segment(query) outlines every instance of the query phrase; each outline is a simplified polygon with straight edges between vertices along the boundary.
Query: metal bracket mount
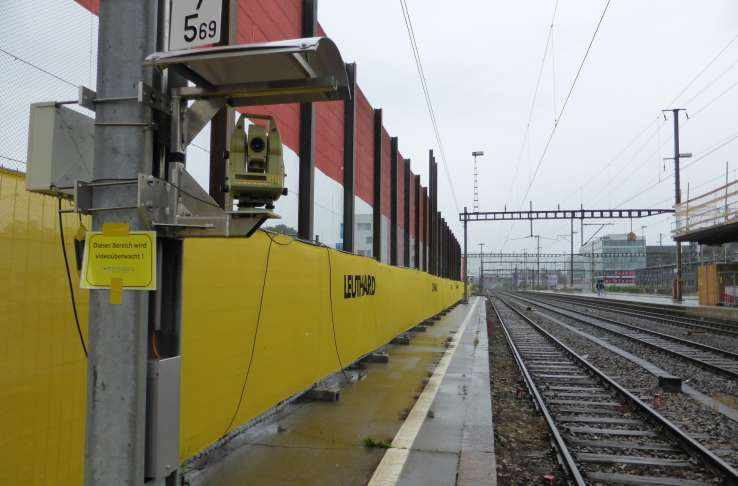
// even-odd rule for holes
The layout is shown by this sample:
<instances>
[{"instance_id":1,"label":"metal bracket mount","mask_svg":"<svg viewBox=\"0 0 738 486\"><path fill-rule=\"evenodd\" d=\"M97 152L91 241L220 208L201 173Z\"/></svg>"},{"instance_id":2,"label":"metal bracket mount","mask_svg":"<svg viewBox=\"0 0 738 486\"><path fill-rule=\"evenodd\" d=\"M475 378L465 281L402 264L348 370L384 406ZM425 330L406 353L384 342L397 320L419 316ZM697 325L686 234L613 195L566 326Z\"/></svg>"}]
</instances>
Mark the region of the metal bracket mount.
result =
<instances>
[{"instance_id":1,"label":"metal bracket mount","mask_svg":"<svg viewBox=\"0 0 738 486\"><path fill-rule=\"evenodd\" d=\"M223 210L200 186L185 169L182 163L173 163L170 170L169 180L160 179L150 175L141 174L135 179L90 182L76 181L74 195L76 212L86 214L113 211L137 209L148 227L169 238L213 237L249 237L268 219L279 219L278 215L270 210L259 208L240 208L236 210ZM94 191L102 191L117 190L122 203L109 207L94 207ZM135 187L135 192L130 190Z\"/></svg>"},{"instance_id":2,"label":"metal bracket mount","mask_svg":"<svg viewBox=\"0 0 738 486\"><path fill-rule=\"evenodd\" d=\"M138 81L136 96L101 98L97 98L97 93L93 90L84 86L79 87L77 103L81 106L94 112L97 104L124 101L136 101L168 115L172 113L170 99L163 93L156 90L142 81Z\"/></svg>"}]
</instances>

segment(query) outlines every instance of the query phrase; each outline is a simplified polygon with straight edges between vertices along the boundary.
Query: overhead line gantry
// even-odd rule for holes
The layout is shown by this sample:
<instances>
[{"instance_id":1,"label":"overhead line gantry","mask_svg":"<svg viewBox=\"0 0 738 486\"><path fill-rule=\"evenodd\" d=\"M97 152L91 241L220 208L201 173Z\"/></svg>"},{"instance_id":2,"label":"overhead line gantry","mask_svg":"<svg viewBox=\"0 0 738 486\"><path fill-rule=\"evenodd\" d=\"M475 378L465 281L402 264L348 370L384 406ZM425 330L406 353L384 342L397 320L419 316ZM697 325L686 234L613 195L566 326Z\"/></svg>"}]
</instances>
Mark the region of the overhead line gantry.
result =
<instances>
[{"instance_id":1,"label":"overhead line gantry","mask_svg":"<svg viewBox=\"0 0 738 486\"><path fill-rule=\"evenodd\" d=\"M570 282L573 286L573 270L574 252L573 248L574 220L595 219L631 219L674 213L674 209L577 209L563 210L559 208L552 210L534 210L532 207L528 210L510 211L506 210L500 211L477 211L469 212L465 206L464 211L459 214L460 220L463 224L464 240L464 259L465 293L468 279L467 264L468 257L467 246L467 223L477 221L531 221L531 225L534 220L571 220Z\"/></svg>"}]
</instances>

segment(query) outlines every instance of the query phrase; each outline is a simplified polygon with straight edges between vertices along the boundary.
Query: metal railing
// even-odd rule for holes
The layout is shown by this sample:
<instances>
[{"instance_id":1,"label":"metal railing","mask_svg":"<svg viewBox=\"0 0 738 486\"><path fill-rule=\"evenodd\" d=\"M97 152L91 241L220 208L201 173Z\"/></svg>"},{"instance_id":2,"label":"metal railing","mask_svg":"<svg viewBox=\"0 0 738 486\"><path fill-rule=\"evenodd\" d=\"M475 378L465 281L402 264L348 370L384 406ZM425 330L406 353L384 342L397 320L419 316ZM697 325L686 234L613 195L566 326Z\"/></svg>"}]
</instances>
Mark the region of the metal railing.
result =
<instances>
[{"instance_id":1,"label":"metal railing","mask_svg":"<svg viewBox=\"0 0 738 486\"><path fill-rule=\"evenodd\" d=\"M690 233L705 229L727 224L738 223L738 179L723 186L702 195L695 197L675 206L675 220L672 225L672 234L675 238Z\"/></svg>"}]
</instances>

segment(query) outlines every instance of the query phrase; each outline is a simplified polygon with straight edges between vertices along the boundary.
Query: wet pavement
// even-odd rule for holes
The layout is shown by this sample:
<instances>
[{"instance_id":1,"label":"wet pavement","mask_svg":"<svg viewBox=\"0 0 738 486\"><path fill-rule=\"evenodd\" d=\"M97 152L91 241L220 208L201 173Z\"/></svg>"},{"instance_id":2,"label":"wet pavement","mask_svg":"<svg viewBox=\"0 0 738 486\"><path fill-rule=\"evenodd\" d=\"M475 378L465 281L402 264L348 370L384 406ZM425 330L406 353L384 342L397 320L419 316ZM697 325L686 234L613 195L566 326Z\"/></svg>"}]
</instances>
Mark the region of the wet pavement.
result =
<instances>
[{"instance_id":1,"label":"wet pavement","mask_svg":"<svg viewBox=\"0 0 738 486\"><path fill-rule=\"evenodd\" d=\"M409 456L396 483L401 486L494 485L496 480L489 364L489 353L485 305L483 299L478 299L476 307L470 313L463 334L458 337L458 342L433 401L429 408L429 412L411 446Z\"/></svg>"},{"instance_id":2,"label":"wet pavement","mask_svg":"<svg viewBox=\"0 0 738 486\"><path fill-rule=\"evenodd\" d=\"M364 485L372 477L386 450L381 447L365 447L366 439L387 445L392 441L427 384L438 362L447 350L447 338L467 320L469 333L477 327L478 317L467 319L469 305L460 305L422 332L411 333L411 345L388 345L389 363L367 363L363 379L342 388L338 402L298 402L234 440L220 451L211 455L209 463L186 476L190 485L227 486L259 484L280 485ZM459 408L441 398L458 395L462 370L452 363L449 369L455 380L443 383L437 396L440 417L433 429L421 430L420 438L435 449L429 461L412 455L406 471L419 461L421 469L430 464L447 472L445 477L455 477L459 456L451 449L458 449L463 439L469 440L470 430L462 434L464 419L457 416L467 414L466 408ZM478 337L463 340L459 349L470 346L479 348L482 335L486 351L486 332ZM488 395L485 403L491 408ZM478 304L475 313L484 306ZM480 424L484 431L488 424Z\"/></svg>"}]
</instances>

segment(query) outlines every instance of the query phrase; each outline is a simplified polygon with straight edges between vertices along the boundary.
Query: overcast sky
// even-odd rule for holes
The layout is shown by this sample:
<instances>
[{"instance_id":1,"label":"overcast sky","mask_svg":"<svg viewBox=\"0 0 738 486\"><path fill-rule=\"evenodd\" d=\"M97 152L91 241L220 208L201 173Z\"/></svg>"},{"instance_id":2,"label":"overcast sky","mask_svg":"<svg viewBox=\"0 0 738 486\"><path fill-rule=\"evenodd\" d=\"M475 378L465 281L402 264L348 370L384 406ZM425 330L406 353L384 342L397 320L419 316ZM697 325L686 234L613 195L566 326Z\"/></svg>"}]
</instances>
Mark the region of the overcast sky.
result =
<instances>
[{"instance_id":1,"label":"overcast sky","mask_svg":"<svg viewBox=\"0 0 738 486\"><path fill-rule=\"evenodd\" d=\"M723 183L726 161L730 163L732 180L738 172L738 139L707 155L708 150L738 133L734 108L738 99L738 39L672 104L673 99L738 33L738 3L733 0L613 0L545 157L540 157L551 130L605 4L605 0L559 0L551 42L532 115L528 143L523 143L533 93L551 22L555 0L473 1L407 0L448 160L448 169L460 209L472 205L472 150L485 150L480 162L480 210L523 209L531 200L535 208L572 207L670 207L673 199L672 167L660 159L672 154L672 122L661 119L660 110L677 106L689 109L692 119L683 121L682 151L695 154L683 172L682 195L705 192ZM0 56L0 113L13 114L0 117L0 156L24 158L26 121L27 106L31 101L74 98L77 84L93 84L96 19L69 0L44 0L41 16L36 3L0 0L0 45L72 82L67 85L4 55ZM436 146L407 37L399 0L352 1L319 0L319 21L337 43L346 61L357 61L359 82L372 105L383 108L384 122L392 135L399 137L400 149L427 184L427 150ZM534 249L536 240L523 238L531 231L526 223L477 223L470 225L470 248L484 241L489 249ZM569 249L569 222L536 223L532 231L543 236L543 249ZM460 239L461 229L443 163L439 155L440 208ZM656 217L632 223L637 234L645 224L648 243L669 242L671 217ZM607 232L628 232L629 221L607 228ZM525 202L523 196L540 160L540 167ZM193 154L193 172L206 163ZM637 197L632 197L659 180L664 181ZM65 28L59 29L57 18L65 18ZM588 226L586 237L596 229Z\"/></svg>"},{"instance_id":2,"label":"overcast sky","mask_svg":"<svg viewBox=\"0 0 738 486\"><path fill-rule=\"evenodd\" d=\"M738 80L738 40L672 105L668 104L738 32L738 3L730 0L613 0L528 197L536 208L569 207L670 207L673 200L672 167L660 159L672 154L672 121L664 121L659 110L676 106L687 108L694 116L682 127L681 152L693 152L695 159L719 142L738 132L734 114L738 89L730 89ZM560 110L606 0L560 0L553 28L553 49L549 50L532 119L529 146L523 142L532 97L554 9L554 0L476 1L407 0L447 156L450 176L460 208L473 205L472 150L485 150L480 162L480 210L520 209L529 203L521 201L554 123L554 107ZM399 0L364 2L340 0L319 0L319 19L330 36L337 42L346 61L357 61L359 82L371 103L381 108L388 131L399 138L400 149L427 183L427 149L436 146L412 58ZM722 185L726 161L730 161L733 180L738 168L738 140L683 170L682 191L698 186L691 195ZM527 223L477 223L470 226L470 245L485 242L488 248L501 248L509 234L507 249L535 248L534 239L516 239L530 233ZM542 240L542 247L568 250L569 222L536 223L533 232L555 240ZM643 224L648 242L657 244L662 232L667 243L671 218L656 217L633 222L633 230L640 235ZM449 220L456 211L443 168L439 167L440 193L439 206ZM643 129L643 135L613 163L613 158ZM628 202L631 197L658 180L665 180L652 190ZM630 221L605 229L609 232L628 232ZM727 89L727 93L705 109L697 112ZM594 228L585 228L585 239ZM462 236L458 222L455 234Z\"/></svg>"}]
</instances>

